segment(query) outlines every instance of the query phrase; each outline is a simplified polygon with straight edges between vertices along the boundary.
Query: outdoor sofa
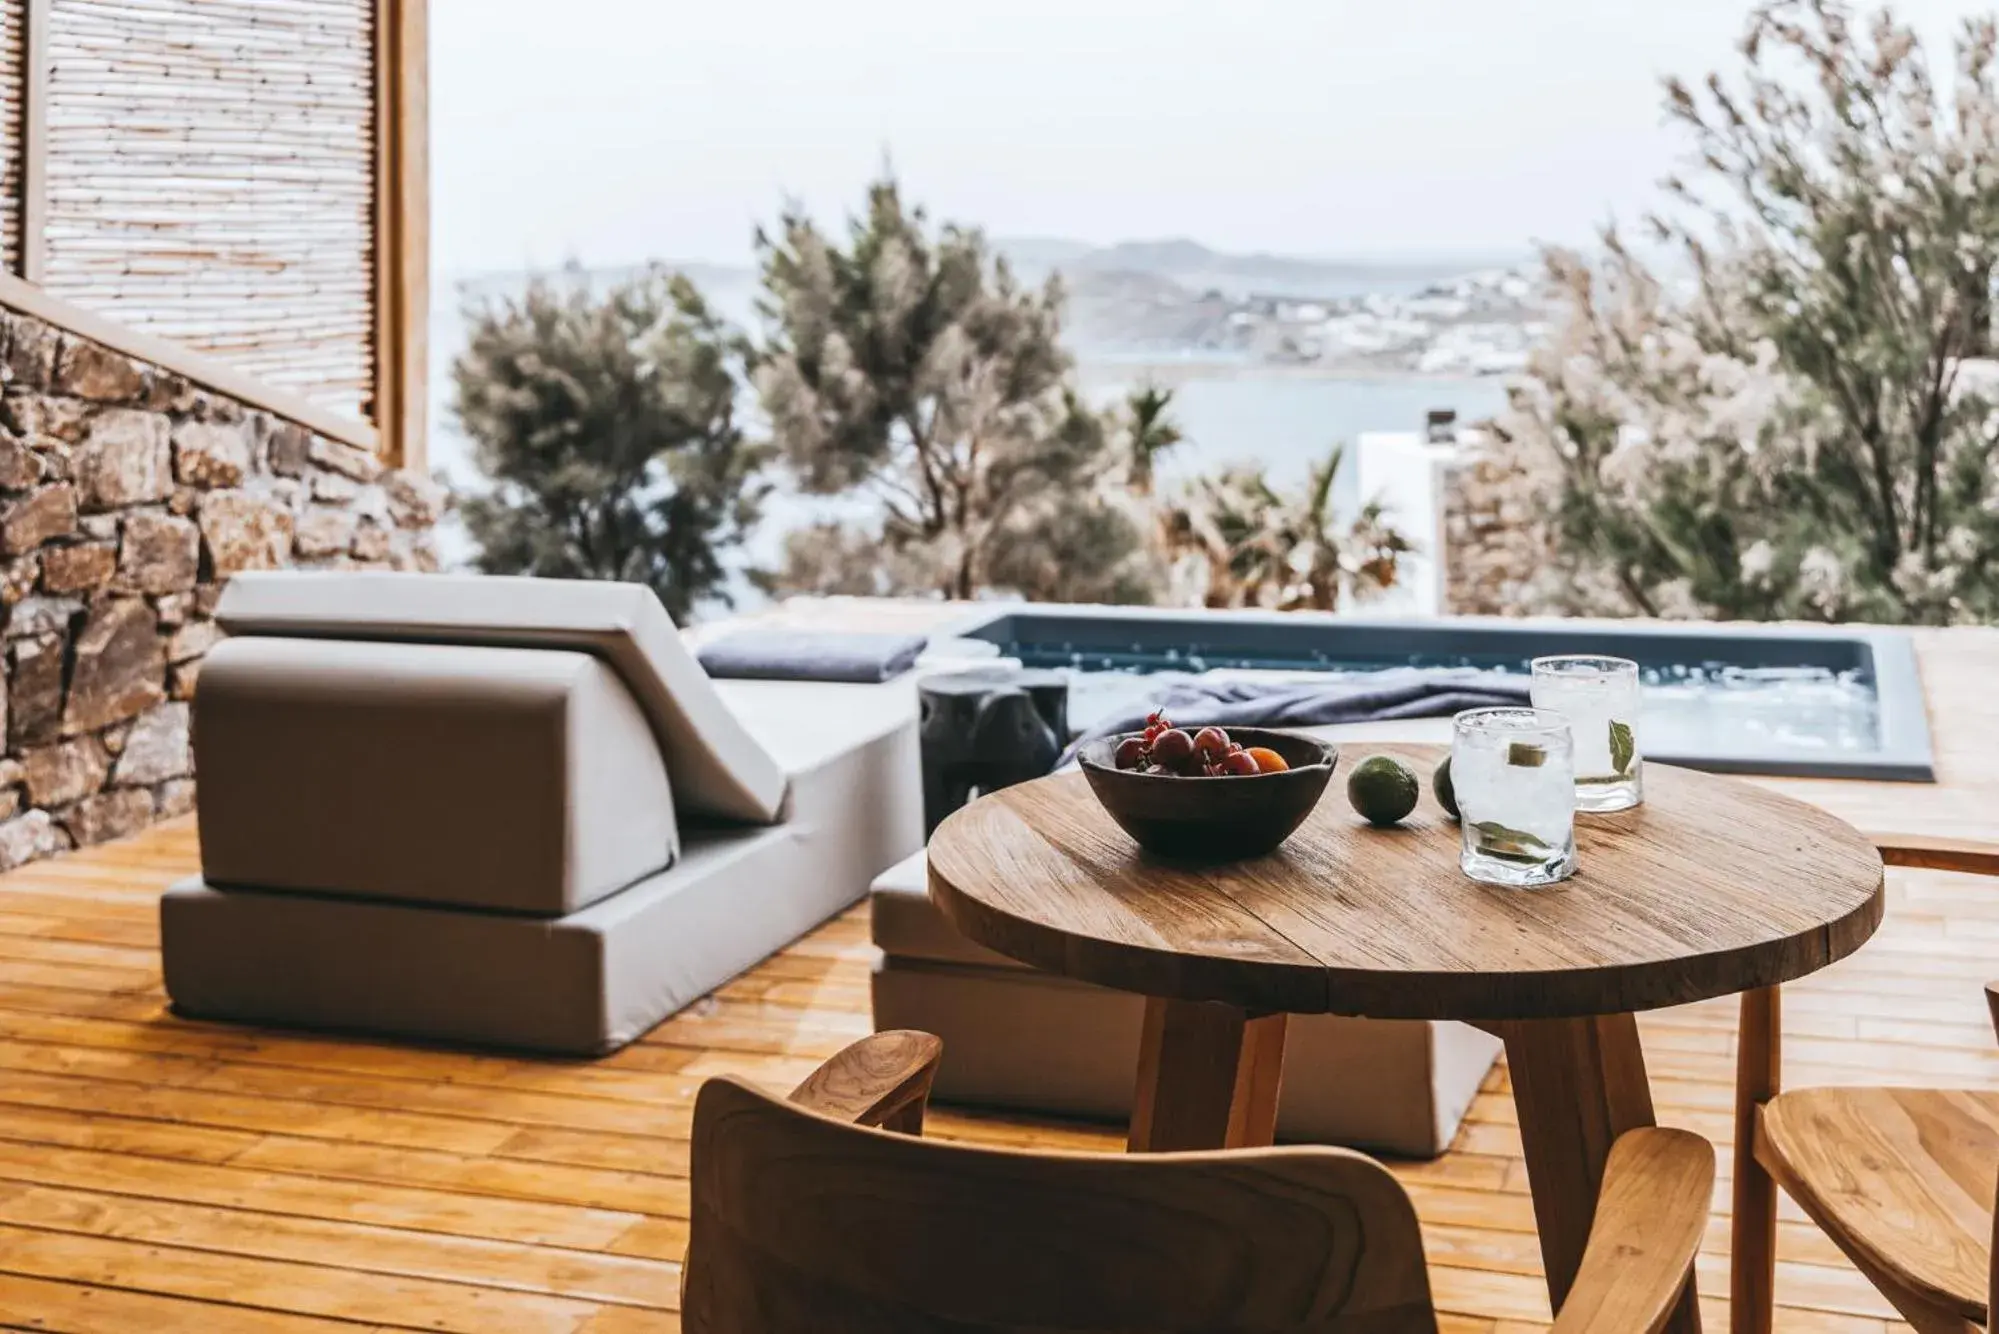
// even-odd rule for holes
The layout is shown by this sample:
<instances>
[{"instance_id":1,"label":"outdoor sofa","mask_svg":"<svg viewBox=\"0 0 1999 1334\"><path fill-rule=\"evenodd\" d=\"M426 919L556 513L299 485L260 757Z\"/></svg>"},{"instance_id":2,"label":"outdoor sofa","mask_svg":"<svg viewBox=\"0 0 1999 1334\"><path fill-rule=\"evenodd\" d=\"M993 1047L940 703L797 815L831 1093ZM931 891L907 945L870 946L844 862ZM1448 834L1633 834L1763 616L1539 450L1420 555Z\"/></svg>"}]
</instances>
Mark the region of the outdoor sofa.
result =
<instances>
[{"instance_id":1,"label":"outdoor sofa","mask_svg":"<svg viewBox=\"0 0 1999 1334\"><path fill-rule=\"evenodd\" d=\"M161 925L166 989L188 1015L585 1055L613 1050L860 899L876 873L920 849L923 833L914 684L853 685L707 678L650 589L635 585L493 577L292 572L240 574L225 591L217 616L230 635L206 659L193 704L203 874L164 895Z\"/></svg>"},{"instance_id":2,"label":"outdoor sofa","mask_svg":"<svg viewBox=\"0 0 1999 1334\"><path fill-rule=\"evenodd\" d=\"M206 660L193 705L203 874L168 891L162 902L163 969L170 998L187 1015L589 1056L615 1049L873 891L875 1026L924 1028L946 1038L940 1098L1059 1114L1122 1117L1131 1105L1142 1000L1038 973L964 940L926 898L916 688L908 676L879 686L708 678L649 589L609 583L363 573L251 573L232 580L217 614L230 635ZM1428 1156L1445 1148L1498 1050L1495 1040L1459 1025L1314 1018L1294 1019L1278 1128L1283 1136Z\"/></svg>"}]
</instances>

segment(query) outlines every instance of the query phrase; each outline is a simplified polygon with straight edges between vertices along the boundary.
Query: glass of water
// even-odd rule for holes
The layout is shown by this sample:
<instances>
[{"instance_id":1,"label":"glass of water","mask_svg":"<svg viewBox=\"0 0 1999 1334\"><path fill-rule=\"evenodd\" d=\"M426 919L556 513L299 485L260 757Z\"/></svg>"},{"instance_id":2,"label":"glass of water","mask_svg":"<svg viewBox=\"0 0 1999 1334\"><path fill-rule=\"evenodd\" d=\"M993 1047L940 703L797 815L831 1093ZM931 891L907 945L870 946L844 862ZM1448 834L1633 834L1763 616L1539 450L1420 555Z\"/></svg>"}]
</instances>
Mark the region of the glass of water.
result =
<instances>
[{"instance_id":1,"label":"glass of water","mask_svg":"<svg viewBox=\"0 0 1999 1334\"><path fill-rule=\"evenodd\" d=\"M1642 755L1639 743L1640 682L1637 663L1625 658L1585 655L1539 657L1532 661L1531 699L1535 708L1565 714L1570 722L1575 752L1577 809L1588 812L1614 812L1636 807L1642 800Z\"/></svg>"},{"instance_id":2,"label":"glass of water","mask_svg":"<svg viewBox=\"0 0 1999 1334\"><path fill-rule=\"evenodd\" d=\"M1451 776L1462 824L1461 868L1472 880L1516 887L1547 885L1566 879L1577 867L1574 838L1575 773L1570 725L1565 716L1536 708L1506 707L1466 711L1455 716Z\"/></svg>"}]
</instances>

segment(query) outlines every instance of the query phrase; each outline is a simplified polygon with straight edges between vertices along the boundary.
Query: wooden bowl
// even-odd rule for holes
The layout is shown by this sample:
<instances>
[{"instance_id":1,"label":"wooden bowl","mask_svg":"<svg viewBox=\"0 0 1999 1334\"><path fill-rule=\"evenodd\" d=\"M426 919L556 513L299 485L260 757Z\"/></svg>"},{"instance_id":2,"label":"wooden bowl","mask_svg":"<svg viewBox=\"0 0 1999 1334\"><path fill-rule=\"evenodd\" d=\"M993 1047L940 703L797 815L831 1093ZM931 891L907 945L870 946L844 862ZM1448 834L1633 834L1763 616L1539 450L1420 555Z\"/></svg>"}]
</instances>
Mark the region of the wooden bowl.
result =
<instances>
[{"instance_id":1,"label":"wooden bowl","mask_svg":"<svg viewBox=\"0 0 1999 1334\"><path fill-rule=\"evenodd\" d=\"M1113 760L1115 748L1130 733L1102 739L1085 746L1077 758L1096 797L1118 825L1147 851L1183 860L1222 861L1259 856L1273 851L1291 835L1317 805L1331 778L1338 754L1336 748L1306 735L1258 728L1232 727L1223 729L1231 740L1247 748L1266 747L1282 755L1291 767L1282 772L1249 776L1185 777L1116 769Z\"/></svg>"}]
</instances>

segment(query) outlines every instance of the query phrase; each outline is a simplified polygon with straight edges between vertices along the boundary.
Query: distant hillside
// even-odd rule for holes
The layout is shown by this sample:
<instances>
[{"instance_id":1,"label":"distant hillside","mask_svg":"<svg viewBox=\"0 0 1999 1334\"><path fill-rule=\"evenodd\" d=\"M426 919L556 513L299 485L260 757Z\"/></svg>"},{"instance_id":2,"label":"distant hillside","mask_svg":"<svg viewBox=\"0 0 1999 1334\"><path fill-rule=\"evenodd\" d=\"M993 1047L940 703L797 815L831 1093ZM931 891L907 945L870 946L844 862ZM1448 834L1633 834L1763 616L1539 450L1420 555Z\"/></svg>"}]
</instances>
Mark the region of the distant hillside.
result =
<instances>
[{"instance_id":1,"label":"distant hillside","mask_svg":"<svg viewBox=\"0 0 1999 1334\"><path fill-rule=\"evenodd\" d=\"M1057 238L1036 237L999 238L992 243L1019 270L1041 272L1053 269L1065 269L1088 256L1098 252L1099 248L1089 243Z\"/></svg>"},{"instance_id":2,"label":"distant hillside","mask_svg":"<svg viewBox=\"0 0 1999 1334\"><path fill-rule=\"evenodd\" d=\"M1403 295L1480 270L1519 265L1527 256L1472 256L1411 261L1335 260L1259 253L1237 254L1218 251L1190 239L1132 240L1105 246L1056 237L995 238L992 246L1009 260L1022 280L1036 285L1053 272L1063 273L1075 295L1105 288L1130 289L1134 278L1153 279L1162 296L1174 286L1184 290L1183 299L1192 300L1212 291L1233 299L1257 296L1298 299L1334 299L1372 293ZM757 281L755 268L702 261L662 261L683 272L728 306ZM523 286L521 272L462 275L453 283L462 297L512 295ZM581 270L592 284L627 278L643 266L623 265ZM1116 274L1110 283L1096 278Z\"/></svg>"},{"instance_id":3,"label":"distant hillside","mask_svg":"<svg viewBox=\"0 0 1999 1334\"><path fill-rule=\"evenodd\" d=\"M1404 294L1478 270L1518 263L1523 256L1473 256L1416 261L1329 260L1259 253L1231 255L1186 238L1121 242L1104 248L1054 238L996 239L994 243L1029 281L1038 281L1050 271L1060 271L1081 289L1084 274L1139 274L1168 279L1195 295L1212 291L1230 297L1338 298L1374 292Z\"/></svg>"},{"instance_id":4,"label":"distant hillside","mask_svg":"<svg viewBox=\"0 0 1999 1334\"><path fill-rule=\"evenodd\" d=\"M1490 257L1402 262L1343 261L1259 253L1231 255L1185 238L1126 241L1104 247L1057 237L996 238L994 248L1008 259L1020 280L1032 286L1059 272L1067 289L1066 341L1078 355L1191 354L1267 355L1261 335L1281 303L1336 304L1367 296L1404 298L1507 263ZM720 316L744 329L757 325L758 274L753 267L701 262L674 265L696 282ZM452 310L518 296L529 275L517 272L468 275L456 281ZM569 270L598 287L633 276L640 265Z\"/></svg>"}]
</instances>

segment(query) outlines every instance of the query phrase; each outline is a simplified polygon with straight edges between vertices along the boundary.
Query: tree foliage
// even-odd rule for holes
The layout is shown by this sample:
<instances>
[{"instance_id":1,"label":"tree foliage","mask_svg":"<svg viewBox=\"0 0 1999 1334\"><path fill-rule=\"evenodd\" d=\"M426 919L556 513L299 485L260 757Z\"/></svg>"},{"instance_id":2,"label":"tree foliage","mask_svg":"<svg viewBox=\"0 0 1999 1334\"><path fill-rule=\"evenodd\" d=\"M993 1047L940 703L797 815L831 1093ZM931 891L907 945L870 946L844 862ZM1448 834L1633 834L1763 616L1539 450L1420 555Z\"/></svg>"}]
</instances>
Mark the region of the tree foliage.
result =
<instances>
[{"instance_id":1,"label":"tree foliage","mask_svg":"<svg viewBox=\"0 0 1999 1334\"><path fill-rule=\"evenodd\" d=\"M1143 384L1106 412L1083 401L1060 339L1060 285L1025 290L974 228L932 226L884 180L838 242L794 209L756 240L763 266L765 341L754 347L724 326L685 279L656 270L594 296L577 276L563 284L536 280L521 299L470 313L471 345L455 366L456 408L492 488L462 507L488 572L644 581L678 618L725 594L730 565L770 490L765 464L781 458L798 487L834 512L788 533L779 570L745 572L768 591L811 594L1013 596L1052 601L1144 603L1175 595L1171 566L1199 567L1197 595L1216 605L1326 608L1390 585L1406 543L1375 507L1342 529L1330 510L1337 451L1299 495L1279 494L1254 467L1193 481L1164 501L1157 494L1157 460L1184 440L1168 391ZM748 439L736 409L747 378L769 423L768 440Z\"/></svg>"},{"instance_id":2,"label":"tree foliage","mask_svg":"<svg viewBox=\"0 0 1999 1334\"><path fill-rule=\"evenodd\" d=\"M1547 262L1563 315L1499 426L1516 451L1550 476L1556 561L1538 596L1557 609L1726 618L1799 617L1933 623L1999 617L1999 475L1993 470L1999 415L1979 378L1991 337L1991 283L1999 251L1999 110L1993 21L1968 21L1957 40L1955 76L1940 90L1912 32L1884 12L1864 22L1835 0L1778 0L1757 9L1741 45L1740 77L1712 76L1700 90L1670 81L1667 110L1695 144L1696 168L1668 185L1680 207L1652 223L1689 278L1662 279L1613 230L1599 264L1559 250Z\"/></svg>"},{"instance_id":3,"label":"tree foliage","mask_svg":"<svg viewBox=\"0 0 1999 1334\"><path fill-rule=\"evenodd\" d=\"M1311 467L1303 487L1291 492L1275 488L1261 465L1242 465L1192 481L1161 515L1166 548L1181 570L1191 575L1191 599L1207 607L1327 611L1380 595L1396 583L1400 558L1414 547L1392 526L1378 502L1367 502L1355 518L1343 526L1334 513L1332 494L1346 451L1335 445L1324 461Z\"/></svg>"},{"instance_id":4,"label":"tree foliage","mask_svg":"<svg viewBox=\"0 0 1999 1334\"><path fill-rule=\"evenodd\" d=\"M565 283L536 278L522 297L469 312L470 346L454 366L455 408L492 490L466 500L462 510L485 572L633 581L650 585L676 619L685 619L702 600L726 597L724 555L755 521L766 487L756 479L766 451L747 441L735 415L742 347L686 279L654 269L594 296L575 274Z\"/></svg>"},{"instance_id":5,"label":"tree foliage","mask_svg":"<svg viewBox=\"0 0 1999 1334\"><path fill-rule=\"evenodd\" d=\"M820 525L794 536L775 584L785 590L929 591L960 599L1009 585L1050 597L1142 595L1143 530L1099 494L1116 463L1103 421L1076 396L1070 358L1058 342L1062 294L1054 279L1039 290L1024 290L977 230L950 225L932 229L922 211L905 205L894 180L872 185L864 212L850 220L844 243L828 237L798 209L787 212L774 233L759 233L768 335L754 375L778 450L807 492L825 495L859 492L875 507L870 521Z\"/></svg>"}]
</instances>

